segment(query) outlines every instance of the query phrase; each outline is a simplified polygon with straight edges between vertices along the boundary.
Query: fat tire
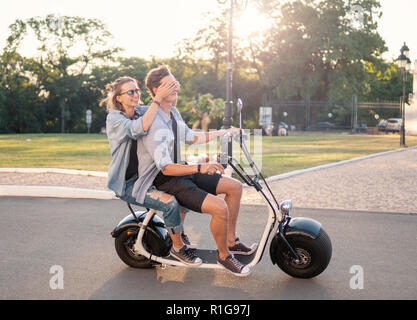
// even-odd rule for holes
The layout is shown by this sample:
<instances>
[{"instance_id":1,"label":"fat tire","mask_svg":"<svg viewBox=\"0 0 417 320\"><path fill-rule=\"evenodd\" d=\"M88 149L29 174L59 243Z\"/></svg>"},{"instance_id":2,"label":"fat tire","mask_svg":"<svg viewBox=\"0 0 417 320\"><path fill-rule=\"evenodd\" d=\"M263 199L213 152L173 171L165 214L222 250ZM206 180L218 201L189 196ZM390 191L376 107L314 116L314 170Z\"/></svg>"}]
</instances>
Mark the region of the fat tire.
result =
<instances>
[{"instance_id":1,"label":"fat tire","mask_svg":"<svg viewBox=\"0 0 417 320\"><path fill-rule=\"evenodd\" d=\"M124 230L115 240L115 248L118 255L121 260L126 264L131 267L136 268L152 268L155 264L150 260L145 257L146 256L135 254L132 250L134 242L135 243L138 233L136 232L132 235L128 236L127 232L133 230Z\"/></svg>"},{"instance_id":2,"label":"fat tire","mask_svg":"<svg viewBox=\"0 0 417 320\"><path fill-rule=\"evenodd\" d=\"M303 252L303 251L308 253L310 257L310 261L305 266L299 267L295 267L294 258L285 246L286 245L281 246L281 250L276 250L276 259L278 267L287 274L293 277L306 279L316 277L326 269L330 261L332 253L332 247L330 239L324 229L321 229L317 237L314 239L306 235L300 234L286 236L286 238L293 248L297 251Z\"/></svg>"}]
</instances>

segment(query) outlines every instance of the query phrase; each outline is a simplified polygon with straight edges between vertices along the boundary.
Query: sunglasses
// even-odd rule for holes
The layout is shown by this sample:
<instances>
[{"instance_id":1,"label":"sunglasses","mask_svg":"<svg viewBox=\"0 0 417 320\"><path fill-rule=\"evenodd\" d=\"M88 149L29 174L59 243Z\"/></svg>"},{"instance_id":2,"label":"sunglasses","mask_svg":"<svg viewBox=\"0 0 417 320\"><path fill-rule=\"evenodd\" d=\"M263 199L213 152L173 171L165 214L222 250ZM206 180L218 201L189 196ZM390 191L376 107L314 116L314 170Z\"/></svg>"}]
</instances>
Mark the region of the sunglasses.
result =
<instances>
[{"instance_id":1,"label":"sunglasses","mask_svg":"<svg viewBox=\"0 0 417 320\"><path fill-rule=\"evenodd\" d=\"M140 95L141 91L138 89L134 89L136 90L129 90L119 94L119 95L128 94L130 96L131 96L135 93L139 95Z\"/></svg>"}]
</instances>

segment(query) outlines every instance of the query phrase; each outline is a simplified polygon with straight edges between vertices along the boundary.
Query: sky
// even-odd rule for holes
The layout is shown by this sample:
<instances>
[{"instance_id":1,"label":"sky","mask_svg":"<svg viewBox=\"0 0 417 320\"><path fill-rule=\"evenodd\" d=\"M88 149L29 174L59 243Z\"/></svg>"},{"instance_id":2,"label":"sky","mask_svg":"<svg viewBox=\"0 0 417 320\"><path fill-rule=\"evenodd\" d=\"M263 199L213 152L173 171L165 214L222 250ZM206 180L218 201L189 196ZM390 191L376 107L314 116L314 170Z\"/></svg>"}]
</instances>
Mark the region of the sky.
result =
<instances>
[{"instance_id":1,"label":"sky","mask_svg":"<svg viewBox=\"0 0 417 320\"><path fill-rule=\"evenodd\" d=\"M103 21L114 36L113 44L125 49L123 56L134 56L148 59L152 56L162 58L175 56L177 52L177 45L185 38L192 37L205 22L204 13L219 10L218 0L144 0L122 1L96 0L14 0L2 2L0 14L0 48L4 47L9 31L8 27L17 19L25 19L37 16L45 16L50 13L62 15L74 15L89 18L97 18ZM417 57L417 0L380 0L382 7L383 15L379 22L379 33L385 41L389 51L383 55L388 60L398 57L402 45L405 41L410 49L410 58L413 62ZM256 12L248 8L246 16L255 23L246 23L242 21L239 28L244 32L262 25L262 20L256 21ZM29 56L32 49L28 43L22 49ZM238 20L235 26L239 26Z\"/></svg>"}]
</instances>

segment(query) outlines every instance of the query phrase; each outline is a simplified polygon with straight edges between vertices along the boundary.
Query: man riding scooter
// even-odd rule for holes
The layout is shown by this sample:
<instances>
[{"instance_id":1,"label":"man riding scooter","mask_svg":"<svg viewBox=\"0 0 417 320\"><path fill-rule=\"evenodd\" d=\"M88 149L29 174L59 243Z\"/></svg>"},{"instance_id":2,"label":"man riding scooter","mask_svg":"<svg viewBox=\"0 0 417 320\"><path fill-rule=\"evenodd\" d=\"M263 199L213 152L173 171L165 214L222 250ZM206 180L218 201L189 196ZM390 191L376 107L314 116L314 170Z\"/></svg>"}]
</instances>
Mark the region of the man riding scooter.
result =
<instances>
[{"instance_id":1,"label":"man riding scooter","mask_svg":"<svg viewBox=\"0 0 417 320\"><path fill-rule=\"evenodd\" d=\"M236 227L242 193L242 183L232 178L224 176L216 172L224 173L224 168L219 164L190 165L181 163L181 155L179 151L179 142L184 141L189 144L200 143L205 143L224 134L226 130L220 130L208 133L194 132L186 125L178 111L174 106L177 99L178 90L160 101L155 98L160 88L178 82L166 66L161 66L150 71L146 78L146 85L155 103L159 105L155 118L146 135L138 143L139 177L134 186L132 194L137 194L136 201L142 203L147 191L152 184L158 189L174 196L181 205L197 212L211 214L210 229L217 246L218 251L217 262L229 271L238 276L248 276L251 269L235 259L234 254L250 255L257 249L257 243L247 247L236 236ZM177 248L174 242L170 252L173 257L181 261L186 261L193 265L197 257L185 247ZM229 133L236 133L239 129L228 129ZM215 195L226 194L224 200Z\"/></svg>"}]
</instances>

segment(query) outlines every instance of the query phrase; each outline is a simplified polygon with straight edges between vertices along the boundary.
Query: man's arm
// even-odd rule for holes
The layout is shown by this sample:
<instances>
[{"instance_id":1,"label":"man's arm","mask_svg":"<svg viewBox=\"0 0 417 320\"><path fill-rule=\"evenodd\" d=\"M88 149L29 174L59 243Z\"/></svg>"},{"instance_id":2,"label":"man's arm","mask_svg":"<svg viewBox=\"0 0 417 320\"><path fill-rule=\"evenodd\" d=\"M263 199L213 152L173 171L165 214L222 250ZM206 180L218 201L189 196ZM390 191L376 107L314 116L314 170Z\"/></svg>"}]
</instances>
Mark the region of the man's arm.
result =
<instances>
[{"instance_id":1,"label":"man's arm","mask_svg":"<svg viewBox=\"0 0 417 320\"><path fill-rule=\"evenodd\" d=\"M201 144L206 143L211 140L215 139L223 135L227 132L234 133L238 133L240 129L238 128L232 128L228 129L223 129L214 131L206 132L194 132L194 140L190 143L188 144Z\"/></svg>"},{"instance_id":2,"label":"man's arm","mask_svg":"<svg viewBox=\"0 0 417 320\"><path fill-rule=\"evenodd\" d=\"M182 176L197 173L198 171L198 165L186 165L173 163L170 155L166 135L168 135L170 131L169 129L159 129L153 126L151 126L147 136L143 138L143 140L145 147L150 153L153 160L156 166L164 175L171 176ZM222 165L217 163L210 164L204 164L200 165L200 172L213 174L218 171L224 174L224 169Z\"/></svg>"},{"instance_id":3,"label":"man's arm","mask_svg":"<svg viewBox=\"0 0 417 320\"><path fill-rule=\"evenodd\" d=\"M194 132L194 140L190 143L188 144L201 144L206 143L211 140L218 138L220 136L221 136L227 132L226 130L222 129L220 130L213 131L207 132Z\"/></svg>"},{"instance_id":4,"label":"man's arm","mask_svg":"<svg viewBox=\"0 0 417 320\"><path fill-rule=\"evenodd\" d=\"M197 173L198 171L198 166L197 164L189 165L178 164L170 163L172 164L167 164L162 171L163 174L169 176L182 176ZM219 171L223 174L224 173L224 169L222 165L218 163L211 163L207 164L201 164L200 167L200 173L204 174L208 173L209 174L213 174Z\"/></svg>"}]
</instances>

